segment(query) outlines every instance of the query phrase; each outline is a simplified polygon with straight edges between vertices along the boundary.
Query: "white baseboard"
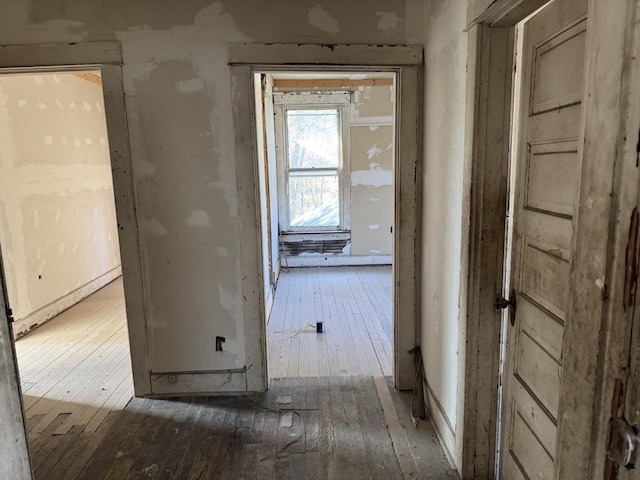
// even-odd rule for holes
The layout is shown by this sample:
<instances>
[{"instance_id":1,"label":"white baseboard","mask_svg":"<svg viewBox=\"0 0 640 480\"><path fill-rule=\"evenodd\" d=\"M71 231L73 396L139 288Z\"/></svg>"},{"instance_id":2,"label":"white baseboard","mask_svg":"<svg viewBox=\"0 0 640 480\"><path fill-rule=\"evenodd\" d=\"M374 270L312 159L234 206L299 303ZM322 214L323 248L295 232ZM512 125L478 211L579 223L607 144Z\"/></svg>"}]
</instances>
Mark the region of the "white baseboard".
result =
<instances>
[{"instance_id":1,"label":"white baseboard","mask_svg":"<svg viewBox=\"0 0 640 480\"><path fill-rule=\"evenodd\" d=\"M282 258L281 264L282 268L329 266L349 266L372 265L388 265L392 264L392 255L386 255L364 256L356 255L313 255L291 256Z\"/></svg>"},{"instance_id":2,"label":"white baseboard","mask_svg":"<svg viewBox=\"0 0 640 480\"><path fill-rule=\"evenodd\" d=\"M424 386L424 390L426 406L430 421L434 428L440 443L447 458L452 468L460 475L460 471L453 454L455 447L455 432L446 413L435 395L431 389L429 384L425 381Z\"/></svg>"},{"instance_id":3,"label":"white baseboard","mask_svg":"<svg viewBox=\"0 0 640 480\"><path fill-rule=\"evenodd\" d=\"M122 270L120 265L66 295L50 303L21 319L17 319L13 324L13 333L15 339L20 338L57 315L81 301L93 293L122 275Z\"/></svg>"}]
</instances>

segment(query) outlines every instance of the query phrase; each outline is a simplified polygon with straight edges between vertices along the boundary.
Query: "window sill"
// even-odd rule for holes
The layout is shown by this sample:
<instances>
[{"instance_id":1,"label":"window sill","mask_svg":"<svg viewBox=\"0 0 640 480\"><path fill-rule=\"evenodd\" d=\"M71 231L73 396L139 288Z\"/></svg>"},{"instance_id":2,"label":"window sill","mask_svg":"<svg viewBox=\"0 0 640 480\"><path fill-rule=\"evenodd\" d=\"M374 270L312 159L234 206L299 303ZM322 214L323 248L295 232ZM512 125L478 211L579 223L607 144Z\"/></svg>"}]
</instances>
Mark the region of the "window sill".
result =
<instances>
[{"instance_id":1,"label":"window sill","mask_svg":"<svg viewBox=\"0 0 640 480\"><path fill-rule=\"evenodd\" d=\"M301 232L285 232L281 233L281 240L285 242L299 242L306 241L345 240L350 240L351 232L343 230L335 230L331 231Z\"/></svg>"}]
</instances>

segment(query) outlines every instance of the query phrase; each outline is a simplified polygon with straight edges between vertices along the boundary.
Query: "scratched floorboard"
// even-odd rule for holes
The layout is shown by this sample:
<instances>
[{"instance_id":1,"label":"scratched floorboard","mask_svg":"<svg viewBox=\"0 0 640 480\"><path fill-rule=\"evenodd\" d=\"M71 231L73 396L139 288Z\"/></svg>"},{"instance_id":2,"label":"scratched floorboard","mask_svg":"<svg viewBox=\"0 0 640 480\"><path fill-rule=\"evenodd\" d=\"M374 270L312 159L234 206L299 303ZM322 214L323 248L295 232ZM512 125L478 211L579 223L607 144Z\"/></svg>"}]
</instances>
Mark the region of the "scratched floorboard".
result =
<instances>
[{"instance_id":1,"label":"scratched floorboard","mask_svg":"<svg viewBox=\"0 0 640 480\"><path fill-rule=\"evenodd\" d=\"M415 452L420 471L419 475L404 475L394 449L373 377L289 378L285 380L273 380L268 394L232 397L199 397L158 400L134 399L123 412L118 412L107 433L76 478L90 480L99 479L289 479L293 480L333 478L383 480L410 478L441 479L455 478L428 424L421 426L429 442L423 443L419 435L413 435ZM405 428L413 428L407 420L408 398L393 394L390 389L397 415Z\"/></svg>"},{"instance_id":2,"label":"scratched floorboard","mask_svg":"<svg viewBox=\"0 0 640 480\"><path fill-rule=\"evenodd\" d=\"M423 421L414 429L410 418L410 396L396 392L389 385L391 345L391 316L390 269L386 267L360 267L356 268L298 269L282 274L269 327L271 378L268 391L262 395L230 397L199 397L164 399L134 399L124 408L109 411L97 428L87 431L87 426L74 424L71 410L66 407L48 423L46 410L36 410L28 419L32 460L36 480L115 479L203 480L212 479L385 479L420 478L442 480L456 477L452 472L430 424ZM302 320L313 324L320 319L325 321L326 333L318 336L313 329L304 328L298 335ZM68 432L60 435L62 425L72 424ZM44 426L41 434L34 431L38 425Z\"/></svg>"}]
</instances>

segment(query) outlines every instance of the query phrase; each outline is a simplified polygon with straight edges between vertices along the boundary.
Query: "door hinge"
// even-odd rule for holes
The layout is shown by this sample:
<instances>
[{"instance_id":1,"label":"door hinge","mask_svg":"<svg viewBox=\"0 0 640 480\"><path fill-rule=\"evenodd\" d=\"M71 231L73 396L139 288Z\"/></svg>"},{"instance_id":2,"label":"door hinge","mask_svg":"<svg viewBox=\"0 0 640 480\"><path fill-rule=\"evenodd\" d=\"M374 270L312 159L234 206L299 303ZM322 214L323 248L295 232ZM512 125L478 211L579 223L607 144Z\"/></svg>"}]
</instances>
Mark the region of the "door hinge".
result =
<instances>
[{"instance_id":1,"label":"door hinge","mask_svg":"<svg viewBox=\"0 0 640 480\"><path fill-rule=\"evenodd\" d=\"M6 309L5 309L8 322L11 323L15 322L15 317L14 319L13 313L11 308L7 306Z\"/></svg>"},{"instance_id":2,"label":"door hinge","mask_svg":"<svg viewBox=\"0 0 640 480\"><path fill-rule=\"evenodd\" d=\"M631 425L623 418L613 418L610 423L609 444L607 450L607 454L611 460L628 469L634 469L638 458L638 453L640 450L640 439L636 428Z\"/></svg>"}]
</instances>

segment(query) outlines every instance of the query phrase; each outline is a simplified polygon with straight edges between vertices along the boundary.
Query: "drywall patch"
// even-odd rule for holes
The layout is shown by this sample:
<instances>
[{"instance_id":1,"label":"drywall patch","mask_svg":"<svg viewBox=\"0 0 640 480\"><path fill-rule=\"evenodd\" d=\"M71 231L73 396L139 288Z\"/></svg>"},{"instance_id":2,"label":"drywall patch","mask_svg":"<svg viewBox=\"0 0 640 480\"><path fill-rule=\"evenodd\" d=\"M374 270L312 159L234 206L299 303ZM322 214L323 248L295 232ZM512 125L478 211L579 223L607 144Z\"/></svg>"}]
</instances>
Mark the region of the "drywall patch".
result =
<instances>
[{"instance_id":1,"label":"drywall patch","mask_svg":"<svg viewBox=\"0 0 640 480\"><path fill-rule=\"evenodd\" d=\"M164 236L168 235L168 232L164 226L159 222L157 218L153 217L146 221L146 229L150 235L157 236Z\"/></svg>"},{"instance_id":2,"label":"drywall patch","mask_svg":"<svg viewBox=\"0 0 640 480\"><path fill-rule=\"evenodd\" d=\"M241 302L237 295L232 292L224 287L222 283L219 283L219 298L221 307L228 313L233 317L235 317L238 306Z\"/></svg>"},{"instance_id":3,"label":"drywall patch","mask_svg":"<svg viewBox=\"0 0 640 480\"><path fill-rule=\"evenodd\" d=\"M145 160L140 160L136 165L137 174L141 177L151 177L156 173L157 167L156 165L152 163Z\"/></svg>"},{"instance_id":4,"label":"drywall patch","mask_svg":"<svg viewBox=\"0 0 640 480\"><path fill-rule=\"evenodd\" d=\"M190 227L198 228L202 228L211 227L211 222L209 216L207 212L203 210L193 210L189 215L185 221L185 224Z\"/></svg>"},{"instance_id":5,"label":"drywall patch","mask_svg":"<svg viewBox=\"0 0 640 480\"><path fill-rule=\"evenodd\" d=\"M194 78L187 80L179 81L177 86L179 91L182 92L187 93L199 91L204 89L204 83L202 79L198 78Z\"/></svg>"},{"instance_id":6,"label":"drywall patch","mask_svg":"<svg viewBox=\"0 0 640 480\"><path fill-rule=\"evenodd\" d=\"M376 14L379 19L377 27L378 29L388 33L394 33L398 29L401 22L401 19L397 16L396 12L377 11Z\"/></svg>"},{"instance_id":7,"label":"drywall patch","mask_svg":"<svg viewBox=\"0 0 640 480\"><path fill-rule=\"evenodd\" d=\"M227 42L250 42L252 39L240 31L233 16L228 12L224 11L224 7L221 1L217 1L202 9L195 17L194 24L199 27L206 27L207 32L212 32L218 38Z\"/></svg>"},{"instance_id":8,"label":"drywall patch","mask_svg":"<svg viewBox=\"0 0 640 480\"><path fill-rule=\"evenodd\" d=\"M358 170L351 173L351 185L358 185L378 187L385 185L393 185L393 172L384 170Z\"/></svg>"},{"instance_id":9,"label":"drywall patch","mask_svg":"<svg viewBox=\"0 0 640 480\"><path fill-rule=\"evenodd\" d=\"M311 25L324 32L332 34L336 34L340 32L338 21L330 15L328 11L318 4L315 5L315 6L309 9L308 16L308 20Z\"/></svg>"},{"instance_id":10,"label":"drywall patch","mask_svg":"<svg viewBox=\"0 0 640 480\"><path fill-rule=\"evenodd\" d=\"M368 159L370 160L374 158L379 156L382 152L382 150L375 144L371 146L367 152Z\"/></svg>"}]
</instances>

